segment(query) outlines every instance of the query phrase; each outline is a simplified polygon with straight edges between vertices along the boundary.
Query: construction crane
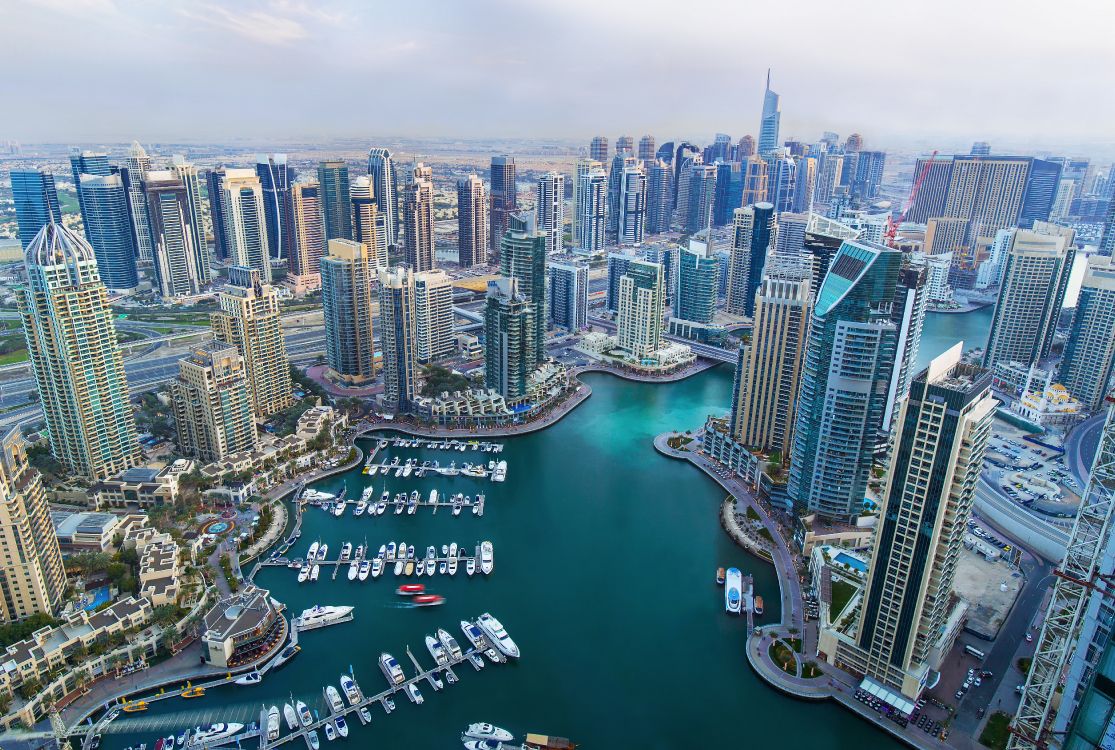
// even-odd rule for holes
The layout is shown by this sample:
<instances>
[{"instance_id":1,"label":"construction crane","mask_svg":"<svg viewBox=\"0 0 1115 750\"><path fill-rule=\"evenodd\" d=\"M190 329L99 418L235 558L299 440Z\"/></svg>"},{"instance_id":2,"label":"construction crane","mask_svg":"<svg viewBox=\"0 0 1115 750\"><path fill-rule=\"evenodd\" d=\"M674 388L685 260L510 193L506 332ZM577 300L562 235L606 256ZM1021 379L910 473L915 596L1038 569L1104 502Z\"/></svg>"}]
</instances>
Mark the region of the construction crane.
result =
<instances>
[{"instance_id":1,"label":"construction crane","mask_svg":"<svg viewBox=\"0 0 1115 750\"><path fill-rule=\"evenodd\" d=\"M892 215L888 217L887 225L884 235L884 244L892 248L896 247L896 235L899 227L904 221L917 196L922 185L939 151L934 150L929 158L922 165L915 178L905 207L896 221Z\"/></svg>"}]
</instances>

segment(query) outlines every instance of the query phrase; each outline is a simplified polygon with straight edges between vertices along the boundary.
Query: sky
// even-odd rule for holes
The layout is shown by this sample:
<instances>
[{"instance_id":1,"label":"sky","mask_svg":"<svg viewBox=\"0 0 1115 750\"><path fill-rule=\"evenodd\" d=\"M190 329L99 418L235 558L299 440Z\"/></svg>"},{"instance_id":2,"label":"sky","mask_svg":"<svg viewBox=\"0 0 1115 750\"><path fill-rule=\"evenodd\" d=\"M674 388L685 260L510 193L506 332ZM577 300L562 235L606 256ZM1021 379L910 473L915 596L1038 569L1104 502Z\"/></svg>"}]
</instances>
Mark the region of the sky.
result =
<instances>
[{"instance_id":1,"label":"sky","mask_svg":"<svg viewBox=\"0 0 1115 750\"><path fill-rule=\"evenodd\" d=\"M711 140L712 133L756 134L766 68L782 101L782 136L815 141L824 130L863 133L867 147L958 145L980 139L1032 150L1070 145L1115 150L1114 44L1115 6L1107 0L935 0L931 2L800 0L778 2L686 0L405 0L196 2L183 0L0 0L3 17L0 140L65 143L161 141L305 140L371 136L586 139L596 134Z\"/></svg>"}]
</instances>

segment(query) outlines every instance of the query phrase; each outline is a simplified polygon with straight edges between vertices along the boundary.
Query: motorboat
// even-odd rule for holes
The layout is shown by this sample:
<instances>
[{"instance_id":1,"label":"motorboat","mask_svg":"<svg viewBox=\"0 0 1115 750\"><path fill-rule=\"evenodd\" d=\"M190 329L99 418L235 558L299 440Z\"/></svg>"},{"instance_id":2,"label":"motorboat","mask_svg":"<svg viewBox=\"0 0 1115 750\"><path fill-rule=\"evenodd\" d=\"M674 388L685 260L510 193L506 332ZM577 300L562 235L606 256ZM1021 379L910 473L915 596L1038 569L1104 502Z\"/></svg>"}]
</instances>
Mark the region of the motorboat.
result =
<instances>
[{"instance_id":1,"label":"motorboat","mask_svg":"<svg viewBox=\"0 0 1115 750\"><path fill-rule=\"evenodd\" d=\"M379 656L379 664L385 676L390 684L395 685L401 685L407 680L401 666L396 659L390 654L385 652Z\"/></svg>"},{"instance_id":2,"label":"motorboat","mask_svg":"<svg viewBox=\"0 0 1115 750\"><path fill-rule=\"evenodd\" d=\"M763 604L763 600L762 596L754 596L754 615L762 615L764 610Z\"/></svg>"},{"instance_id":3,"label":"motorboat","mask_svg":"<svg viewBox=\"0 0 1115 750\"><path fill-rule=\"evenodd\" d=\"M491 573L494 567L493 546L490 541L485 541L481 543L480 554L480 569L483 574L487 575Z\"/></svg>"},{"instance_id":4,"label":"motorboat","mask_svg":"<svg viewBox=\"0 0 1115 750\"><path fill-rule=\"evenodd\" d=\"M348 581L352 581L356 579L358 575L361 563L354 560L350 563L347 575Z\"/></svg>"},{"instance_id":5,"label":"motorboat","mask_svg":"<svg viewBox=\"0 0 1115 750\"><path fill-rule=\"evenodd\" d=\"M235 680L234 684L241 686L253 686L262 682L262 675L257 671L253 670L247 674Z\"/></svg>"},{"instance_id":6,"label":"motorboat","mask_svg":"<svg viewBox=\"0 0 1115 750\"><path fill-rule=\"evenodd\" d=\"M494 740L464 739L463 744L465 750L503 750L504 746L502 742Z\"/></svg>"},{"instance_id":7,"label":"motorboat","mask_svg":"<svg viewBox=\"0 0 1115 750\"><path fill-rule=\"evenodd\" d=\"M397 495L394 500L394 504L395 508L394 513L397 515L401 514L405 508L405 501L402 495Z\"/></svg>"},{"instance_id":8,"label":"motorboat","mask_svg":"<svg viewBox=\"0 0 1115 750\"><path fill-rule=\"evenodd\" d=\"M299 725L298 715L294 708L291 704L287 703L284 705L283 714L288 730L295 730Z\"/></svg>"},{"instance_id":9,"label":"motorboat","mask_svg":"<svg viewBox=\"0 0 1115 750\"><path fill-rule=\"evenodd\" d=\"M372 578L377 578L382 574L384 566L384 561L383 557L376 557L371 561L370 568L370 573ZM361 580L365 580L363 567L360 572L361 576ZM364 564L368 564L366 560Z\"/></svg>"},{"instance_id":10,"label":"motorboat","mask_svg":"<svg viewBox=\"0 0 1115 750\"><path fill-rule=\"evenodd\" d=\"M320 546L319 542L316 541L311 544L307 553L306 559L309 561L316 560L318 551Z\"/></svg>"},{"instance_id":11,"label":"motorboat","mask_svg":"<svg viewBox=\"0 0 1115 750\"><path fill-rule=\"evenodd\" d=\"M486 641L483 631L473 622L466 620L462 620L460 624L462 631L472 646L478 650L482 650L487 647Z\"/></svg>"},{"instance_id":12,"label":"motorboat","mask_svg":"<svg viewBox=\"0 0 1115 750\"><path fill-rule=\"evenodd\" d=\"M349 542L346 541L342 546L340 554L339 562L345 562L351 559L353 549L353 545Z\"/></svg>"},{"instance_id":13,"label":"motorboat","mask_svg":"<svg viewBox=\"0 0 1115 750\"><path fill-rule=\"evenodd\" d=\"M466 463L460 472L464 476L476 478L482 478L488 474L482 466Z\"/></svg>"},{"instance_id":14,"label":"motorboat","mask_svg":"<svg viewBox=\"0 0 1115 750\"><path fill-rule=\"evenodd\" d=\"M452 516L459 516L461 512L462 508L462 504L461 500L457 497L455 497L452 502Z\"/></svg>"},{"instance_id":15,"label":"motorboat","mask_svg":"<svg viewBox=\"0 0 1115 750\"><path fill-rule=\"evenodd\" d=\"M477 653L473 651L474 652L469 652L468 657L471 662L479 669L482 669L486 664L483 658Z\"/></svg>"},{"instance_id":16,"label":"motorboat","mask_svg":"<svg viewBox=\"0 0 1115 750\"><path fill-rule=\"evenodd\" d=\"M425 635L425 643L431 655L437 664L442 665L447 664L449 660L448 654L445 648L438 639L429 635Z\"/></svg>"},{"instance_id":17,"label":"motorboat","mask_svg":"<svg viewBox=\"0 0 1115 750\"><path fill-rule=\"evenodd\" d=\"M273 741L278 739L280 735L280 716L279 709L273 705L268 709L267 718L267 732L266 736L269 741Z\"/></svg>"},{"instance_id":18,"label":"motorboat","mask_svg":"<svg viewBox=\"0 0 1115 750\"><path fill-rule=\"evenodd\" d=\"M234 723L214 723L205 728L198 727L191 739L191 746L200 747L218 745L241 733L244 728L244 724Z\"/></svg>"},{"instance_id":19,"label":"motorboat","mask_svg":"<svg viewBox=\"0 0 1115 750\"><path fill-rule=\"evenodd\" d=\"M422 577L426 573L427 563L425 559L422 559L417 562L415 573L418 577Z\"/></svg>"},{"instance_id":20,"label":"motorboat","mask_svg":"<svg viewBox=\"0 0 1115 750\"><path fill-rule=\"evenodd\" d=\"M742 587L742 575L739 569L734 567L729 567L726 573L725 592L725 608L727 613L734 614L740 614L742 609L741 591Z\"/></svg>"},{"instance_id":21,"label":"motorboat","mask_svg":"<svg viewBox=\"0 0 1115 750\"><path fill-rule=\"evenodd\" d=\"M326 721L323 726L324 733L327 741L332 741L336 739L337 733L335 728L332 722Z\"/></svg>"},{"instance_id":22,"label":"motorboat","mask_svg":"<svg viewBox=\"0 0 1115 750\"><path fill-rule=\"evenodd\" d=\"M394 567L394 575L398 576L403 574L405 563L405 559L401 557L396 560Z\"/></svg>"},{"instance_id":23,"label":"motorboat","mask_svg":"<svg viewBox=\"0 0 1115 750\"><path fill-rule=\"evenodd\" d=\"M302 726L309 726L315 722L313 716L303 701L299 700L296 704L296 710Z\"/></svg>"},{"instance_id":24,"label":"motorboat","mask_svg":"<svg viewBox=\"0 0 1115 750\"><path fill-rule=\"evenodd\" d=\"M320 742L319 737L316 730L312 730L307 736L307 740L311 749L312 750L319 750L320 746Z\"/></svg>"},{"instance_id":25,"label":"motorboat","mask_svg":"<svg viewBox=\"0 0 1115 750\"><path fill-rule=\"evenodd\" d=\"M317 581L319 577L320 573L320 565L316 563L312 566L310 573L310 581Z\"/></svg>"},{"instance_id":26,"label":"motorboat","mask_svg":"<svg viewBox=\"0 0 1115 750\"><path fill-rule=\"evenodd\" d=\"M361 720L365 725L371 723L371 714L368 708L365 706L359 709L358 713Z\"/></svg>"},{"instance_id":27,"label":"motorboat","mask_svg":"<svg viewBox=\"0 0 1115 750\"><path fill-rule=\"evenodd\" d=\"M387 499L381 499L375 506L375 515L383 515L386 511L388 503Z\"/></svg>"},{"instance_id":28,"label":"motorboat","mask_svg":"<svg viewBox=\"0 0 1115 750\"><path fill-rule=\"evenodd\" d=\"M418 607L425 607L438 606L444 603L445 599L443 596L430 594L422 594L414 597L413 602L413 606Z\"/></svg>"},{"instance_id":29,"label":"motorboat","mask_svg":"<svg viewBox=\"0 0 1115 750\"><path fill-rule=\"evenodd\" d=\"M302 583L306 581L309 577L311 568L311 565L307 564L300 567L297 579L298 583Z\"/></svg>"},{"instance_id":30,"label":"motorboat","mask_svg":"<svg viewBox=\"0 0 1115 750\"><path fill-rule=\"evenodd\" d=\"M394 700L386 695L385 697L381 698L381 704L383 707L386 714L390 714L395 708Z\"/></svg>"},{"instance_id":31,"label":"motorboat","mask_svg":"<svg viewBox=\"0 0 1115 750\"><path fill-rule=\"evenodd\" d=\"M716 583L719 585L724 585L726 578L726 573L724 567L718 567L716 573Z\"/></svg>"},{"instance_id":32,"label":"motorboat","mask_svg":"<svg viewBox=\"0 0 1115 750\"><path fill-rule=\"evenodd\" d=\"M424 593L425 592L425 588L423 584L404 584L399 586L396 592L397 594L402 595L411 596Z\"/></svg>"},{"instance_id":33,"label":"motorboat","mask_svg":"<svg viewBox=\"0 0 1115 750\"><path fill-rule=\"evenodd\" d=\"M333 515L336 517L341 517L344 513L346 505L345 501L338 501L335 505L333 509Z\"/></svg>"},{"instance_id":34,"label":"motorboat","mask_svg":"<svg viewBox=\"0 0 1115 750\"><path fill-rule=\"evenodd\" d=\"M353 606L314 605L316 606L304 610L300 616L293 619L292 624L303 630L327 625L348 619L354 610Z\"/></svg>"},{"instance_id":35,"label":"motorboat","mask_svg":"<svg viewBox=\"0 0 1115 750\"><path fill-rule=\"evenodd\" d=\"M358 573L358 577L360 581L366 581L371 571L373 564L366 560L360 562ZM381 567L383 562L379 558L375 558L375 563Z\"/></svg>"},{"instance_id":36,"label":"motorboat","mask_svg":"<svg viewBox=\"0 0 1115 750\"><path fill-rule=\"evenodd\" d=\"M518 647L507 633L503 625L493 616L489 613L484 613L477 619L477 624L498 650L509 657L518 658L520 654Z\"/></svg>"},{"instance_id":37,"label":"motorboat","mask_svg":"<svg viewBox=\"0 0 1115 750\"><path fill-rule=\"evenodd\" d=\"M412 515L416 513L417 509L417 498L413 495L407 499L406 507L408 515Z\"/></svg>"},{"instance_id":38,"label":"motorboat","mask_svg":"<svg viewBox=\"0 0 1115 750\"><path fill-rule=\"evenodd\" d=\"M331 709L335 713L341 713L344 709L344 704L336 687L329 685L325 689L325 693L327 701Z\"/></svg>"},{"instance_id":39,"label":"motorboat","mask_svg":"<svg viewBox=\"0 0 1115 750\"><path fill-rule=\"evenodd\" d=\"M440 469L438 472L445 476L455 476L459 475L460 471L456 467L456 463L452 461L449 467Z\"/></svg>"},{"instance_id":40,"label":"motorboat","mask_svg":"<svg viewBox=\"0 0 1115 750\"><path fill-rule=\"evenodd\" d=\"M476 740L491 740L499 742L509 742L513 740L513 735L506 730L487 723L475 723L470 725L463 734L464 737Z\"/></svg>"},{"instance_id":41,"label":"motorboat","mask_svg":"<svg viewBox=\"0 0 1115 750\"><path fill-rule=\"evenodd\" d=\"M424 702L424 698L416 685L412 682L407 684L405 689L408 696L416 705L420 705Z\"/></svg>"},{"instance_id":42,"label":"motorboat","mask_svg":"<svg viewBox=\"0 0 1115 750\"><path fill-rule=\"evenodd\" d=\"M478 502L472 505L472 514L475 516L482 516L482 505Z\"/></svg>"},{"instance_id":43,"label":"motorboat","mask_svg":"<svg viewBox=\"0 0 1115 750\"><path fill-rule=\"evenodd\" d=\"M476 571L476 561L474 557L471 557L466 560L466 571L468 576L473 576Z\"/></svg>"},{"instance_id":44,"label":"motorboat","mask_svg":"<svg viewBox=\"0 0 1115 750\"><path fill-rule=\"evenodd\" d=\"M506 480L507 466L507 462L504 460L500 460L497 464L491 476L492 481L497 482L502 482Z\"/></svg>"},{"instance_id":45,"label":"motorboat","mask_svg":"<svg viewBox=\"0 0 1115 750\"><path fill-rule=\"evenodd\" d=\"M385 556L387 560L394 560L396 553L396 543L392 541L385 546L381 546L380 550L381 556Z\"/></svg>"},{"instance_id":46,"label":"motorboat","mask_svg":"<svg viewBox=\"0 0 1115 750\"><path fill-rule=\"evenodd\" d=\"M484 655L493 663L502 663L506 661L506 657L500 654L495 648L489 647L484 651Z\"/></svg>"},{"instance_id":47,"label":"motorboat","mask_svg":"<svg viewBox=\"0 0 1115 750\"><path fill-rule=\"evenodd\" d=\"M176 746L183 749L188 742L190 730L188 728L178 735L176 742ZM90 746L89 750L95 750L99 745L99 735L94 737L94 741Z\"/></svg>"},{"instance_id":48,"label":"motorboat","mask_svg":"<svg viewBox=\"0 0 1115 750\"><path fill-rule=\"evenodd\" d=\"M205 696L205 688L201 686L194 686L192 687L187 687L179 696L185 699L190 699Z\"/></svg>"},{"instance_id":49,"label":"motorboat","mask_svg":"<svg viewBox=\"0 0 1115 750\"><path fill-rule=\"evenodd\" d=\"M342 674L340 678L340 684L347 700L351 706L355 706L362 701L362 697L358 687L352 677L346 674Z\"/></svg>"},{"instance_id":50,"label":"motorboat","mask_svg":"<svg viewBox=\"0 0 1115 750\"><path fill-rule=\"evenodd\" d=\"M362 499L355 505L353 516L360 516L364 514L368 506L367 502Z\"/></svg>"},{"instance_id":51,"label":"motorboat","mask_svg":"<svg viewBox=\"0 0 1115 750\"><path fill-rule=\"evenodd\" d=\"M435 505L439 499L439 495L436 489L432 489L429 495L428 500L429 505Z\"/></svg>"},{"instance_id":52,"label":"motorboat","mask_svg":"<svg viewBox=\"0 0 1115 750\"><path fill-rule=\"evenodd\" d=\"M413 559L408 559L406 562L403 574L407 576L414 574L415 568L415 563Z\"/></svg>"},{"instance_id":53,"label":"motorboat","mask_svg":"<svg viewBox=\"0 0 1115 750\"><path fill-rule=\"evenodd\" d=\"M429 560L436 559L437 551L434 545L428 545L426 552L426 558Z\"/></svg>"},{"instance_id":54,"label":"motorboat","mask_svg":"<svg viewBox=\"0 0 1115 750\"><path fill-rule=\"evenodd\" d=\"M381 559L385 558L387 554L387 545L381 545L378 551L376 556Z\"/></svg>"},{"instance_id":55,"label":"motorboat","mask_svg":"<svg viewBox=\"0 0 1115 750\"><path fill-rule=\"evenodd\" d=\"M319 546L316 559L320 561L324 561L327 557L328 551L328 544L323 543Z\"/></svg>"},{"instance_id":56,"label":"motorboat","mask_svg":"<svg viewBox=\"0 0 1115 750\"><path fill-rule=\"evenodd\" d=\"M448 545L444 544L441 547L441 552L443 557L447 557L449 553L449 549Z\"/></svg>"},{"instance_id":57,"label":"motorboat","mask_svg":"<svg viewBox=\"0 0 1115 750\"><path fill-rule=\"evenodd\" d=\"M458 557L458 549L456 543L453 543L450 547L449 551L448 566L448 573L451 575L455 575L458 569L459 560Z\"/></svg>"},{"instance_id":58,"label":"motorboat","mask_svg":"<svg viewBox=\"0 0 1115 750\"><path fill-rule=\"evenodd\" d=\"M447 561L443 560L438 563L438 573L442 575L446 574L448 570L448 565Z\"/></svg>"},{"instance_id":59,"label":"motorboat","mask_svg":"<svg viewBox=\"0 0 1115 750\"><path fill-rule=\"evenodd\" d=\"M337 733L341 738L347 738L349 734L349 729L346 721L343 715L340 715L335 718L334 722Z\"/></svg>"}]
</instances>

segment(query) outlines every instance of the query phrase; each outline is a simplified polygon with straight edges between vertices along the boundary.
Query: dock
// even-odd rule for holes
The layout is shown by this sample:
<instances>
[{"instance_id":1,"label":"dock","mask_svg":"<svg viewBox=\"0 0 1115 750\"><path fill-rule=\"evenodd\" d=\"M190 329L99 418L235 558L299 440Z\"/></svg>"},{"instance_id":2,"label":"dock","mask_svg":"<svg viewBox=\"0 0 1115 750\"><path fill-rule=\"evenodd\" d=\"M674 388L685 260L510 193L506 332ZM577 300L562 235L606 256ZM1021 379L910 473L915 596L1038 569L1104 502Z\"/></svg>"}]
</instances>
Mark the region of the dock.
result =
<instances>
[{"instance_id":1,"label":"dock","mask_svg":"<svg viewBox=\"0 0 1115 750\"><path fill-rule=\"evenodd\" d=\"M431 560L436 564L443 562L448 564L452 559L456 559L458 563L458 573L468 577L467 570L467 561L474 560L475 570L474 575L483 575L480 568L481 560L479 555L470 555L453 558L439 553L434 558L416 557L412 560L416 565L421 560L425 560L428 564ZM327 559L314 562L321 568L326 570L332 565L331 580L336 580L340 571L349 567L353 560ZM259 562L257 567L290 567L291 562L288 558L280 557ZM380 577L394 576L395 558L385 559L383 569ZM438 577L442 573L431 575L427 573L425 577ZM404 572L397 577L407 578ZM375 579L369 576L364 582ZM445 576L453 575L446 571ZM308 579L305 583L314 583ZM371 561L374 557L367 559Z\"/></svg>"},{"instance_id":2,"label":"dock","mask_svg":"<svg viewBox=\"0 0 1115 750\"><path fill-rule=\"evenodd\" d=\"M467 473L460 467L410 465L411 471L404 475L400 470L406 468L406 464L400 463L376 463L369 461L364 466L362 473L369 476L381 475L385 478L408 479L420 479L432 475L442 477L461 477L477 479L490 479L495 482L496 471L480 464L474 465L470 470L471 474Z\"/></svg>"},{"instance_id":3,"label":"dock","mask_svg":"<svg viewBox=\"0 0 1115 750\"><path fill-rule=\"evenodd\" d=\"M462 452L468 450L479 450L483 452L501 453L504 447L502 443L472 440L466 441L455 439L398 438L380 439L376 444L377 450L383 442L393 447L405 447L424 448L435 450L446 450Z\"/></svg>"},{"instance_id":4,"label":"dock","mask_svg":"<svg viewBox=\"0 0 1115 750\"><path fill-rule=\"evenodd\" d=\"M430 501L428 495L416 501L415 508L432 508L435 514L439 508L445 507L452 508L455 504L453 500L454 495L443 495L439 493L437 501ZM461 515L468 515L483 516L486 503L486 494L477 494L469 504L461 504ZM334 508L338 505L343 505L345 509L341 516L335 517L343 517L348 514L349 506L355 507L359 501L348 499L329 502L325 504L311 503L318 507L322 507L329 512L329 508ZM387 502L387 510L381 515L413 515L406 512L395 514L395 498ZM373 518L378 516L373 513L365 513L361 515Z\"/></svg>"}]
</instances>

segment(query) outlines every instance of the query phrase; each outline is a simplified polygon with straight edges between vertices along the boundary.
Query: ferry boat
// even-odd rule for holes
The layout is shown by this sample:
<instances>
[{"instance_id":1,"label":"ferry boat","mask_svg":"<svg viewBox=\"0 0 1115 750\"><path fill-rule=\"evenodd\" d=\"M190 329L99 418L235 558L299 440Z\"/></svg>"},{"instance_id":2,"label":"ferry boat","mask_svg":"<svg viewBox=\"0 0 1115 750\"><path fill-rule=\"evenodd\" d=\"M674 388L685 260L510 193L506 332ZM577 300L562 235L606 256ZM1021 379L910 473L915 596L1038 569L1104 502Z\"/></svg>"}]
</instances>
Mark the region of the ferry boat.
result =
<instances>
[{"instance_id":1,"label":"ferry boat","mask_svg":"<svg viewBox=\"0 0 1115 750\"><path fill-rule=\"evenodd\" d=\"M191 686L193 687L188 687L180 693L180 697L187 699L202 697L205 695L205 688L201 686Z\"/></svg>"},{"instance_id":2,"label":"ferry boat","mask_svg":"<svg viewBox=\"0 0 1115 750\"><path fill-rule=\"evenodd\" d=\"M493 544L489 541L485 541L481 543L480 558L480 569L483 574L487 575L491 573L494 567L493 550Z\"/></svg>"},{"instance_id":3,"label":"ferry boat","mask_svg":"<svg viewBox=\"0 0 1115 750\"><path fill-rule=\"evenodd\" d=\"M502 482L506 480L507 466L507 462L504 460L500 460L497 464L491 476L492 481L497 482Z\"/></svg>"},{"instance_id":4,"label":"ferry boat","mask_svg":"<svg viewBox=\"0 0 1115 750\"><path fill-rule=\"evenodd\" d=\"M198 727L191 738L190 745L194 747L202 747L222 744L222 742L234 737L243 731L245 725L238 723L215 723L204 729Z\"/></svg>"},{"instance_id":5,"label":"ferry boat","mask_svg":"<svg viewBox=\"0 0 1115 750\"><path fill-rule=\"evenodd\" d=\"M284 705L283 714L288 730L294 731L299 725L298 715L294 708L289 702Z\"/></svg>"},{"instance_id":6,"label":"ferry boat","mask_svg":"<svg viewBox=\"0 0 1115 750\"><path fill-rule=\"evenodd\" d=\"M400 685L406 681L405 675L397 660L393 656L385 652L379 656L379 664L385 676L390 684L395 685Z\"/></svg>"},{"instance_id":7,"label":"ferry boat","mask_svg":"<svg viewBox=\"0 0 1115 750\"><path fill-rule=\"evenodd\" d=\"M493 740L499 742L509 742L513 739L513 735L506 730L487 723L475 723L470 725L463 734L464 738L479 740Z\"/></svg>"},{"instance_id":8,"label":"ferry boat","mask_svg":"<svg viewBox=\"0 0 1115 750\"><path fill-rule=\"evenodd\" d=\"M352 677L348 675L342 674L340 678L340 684L346 698L351 706L356 706L362 699L359 689Z\"/></svg>"},{"instance_id":9,"label":"ferry boat","mask_svg":"<svg viewBox=\"0 0 1115 750\"><path fill-rule=\"evenodd\" d=\"M723 585L725 582L725 567L718 567L716 573L716 583L719 585Z\"/></svg>"},{"instance_id":10,"label":"ferry boat","mask_svg":"<svg viewBox=\"0 0 1115 750\"><path fill-rule=\"evenodd\" d=\"M458 643L448 631L438 628L437 635L441 643L452 658L457 659L461 658L462 652Z\"/></svg>"},{"instance_id":11,"label":"ferry boat","mask_svg":"<svg viewBox=\"0 0 1115 750\"><path fill-rule=\"evenodd\" d=\"M348 561L351 557L353 548L351 542L345 542L342 546L340 554L340 561L343 562Z\"/></svg>"},{"instance_id":12,"label":"ferry boat","mask_svg":"<svg viewBox=\"0 0 1115 750\"><path fill-rule=\"evenodd\" d=\"M498 650L507 656L517 658L520 654L518 647L510 637L501 623L489 613L484 613L478 619L477 624L493 643Z\"/></svg>"},{"instance_id":13,"label":"ferry boat","mask_svg":"<svg viewBox=\"0 0 1115 750\"><path fill-rule=\"evenodd\" d=\"M326 698L331 710L336 713L342 712L344 709L344 705L340 697L339 691L332 685L328 685L325 690Z\"/></svg>"},{"instance_id":14,"label":"ferry boat","mask_svg":"<svg viewBox=\"0 0 1115 750\"><path fill-rule=\"evenodd\" d=\"M422 594L414 597L413 602L413 606L418 607L428 607L441 605L445 602L445 598L443 596L430 594Z\"/></svg>"},{"instance_id":15,"label":"ferry boat","mask_svg":"<svg viewBox=\"0 0 1115 750\"><path fill-rule=\"evenodd\" d=\"M483 631L473 622L466 620L462 620L460 624L462 631L473 647L478 650L482 650L487 647Z\"/></svg>"},{"instance_id":16,"label":"ferry boat","mask_svg":"<svg viewBox=\"0 0 1115 750\"><path fill-rule=\"evenodd\" d=\"M359 563L359 568L357 572L358 579L361 581L365 581L371 572L372 564L368 560L364 560ZM375 561L379 562L378 557Z\"/></svg>"},{"instance_id":17,"label":"ferry boat","mask_svg":"<svg viewBox=\"0 0 1115 750\"><path fill-rule=\"evenodd\" d=\"M447 664L449 659L446 650L439 640L432 636L426 634L425 639L425 643L431 655L435 660L438 665L442 665Z\"/></svg>"},{"instance_id":18,"label":"ferry boat","mask_svg":"<svg viewBox=\"0 0 1115 750\"><path fill-rule=\"evenodd\" d=\"M354 608L353 606L314 605L314 607L304 610L301 615L293 620L293 624L300 629L310 629L324 626L350 619Z\"/></svg>"},{"instance_id":19,"label":"ferry boat","mask_svg":"<svg viewBox=\"0 0 1115 750\"><path fill-rule=\"evenodd\" d=\"M763 597L756 595L754 598L754 613L757 615L762 615L764 610L763 607Z\"/></svg>"},{"instance_id":20,"label":"ferry boat","mask_svg":"<svg viewBox=\"0 0 1115 750\"><path fill-rule=\"evenodd\" d=\"M725 588L725 604L726 612L733 614L740 614L742 608L741 597L742 577L740 569L733 567L727 569Z\"/></svg>"},{"instance_id":21,"label":"ferry boat","mask_svg":"<svg viewBox=\"0 0 1115 750\"><path fill-rule=\"evenodd\" d=\"M296 704L296 710L300 721L303 726L309 726L315 722L313 716L303 701L299 700Z\"/></svg>"},{"instance_id":22,"label":"ferry boat","mask_svg":"<svg viewBox=\"0 0 1115 750\"><path fill-rule=\"evenodd\" d=\"M262 675L257 671L253 671L235 680L234 684L241 686L252 686L262 682Z\"/></svg>"},{"instance_id":23,"label":"ferry boat","mask_svg":"<svg viewBox=\"0 0 1115 750\"><path fill-rule=\"evenodd\" d=\"M268 710L267 717L267 732L266 734L268 741L273 741L278 739L280 734L280 714L277 706L272 705Z\"/></svg>"},{"instance_id":24,"label":"ferry boat","mask_svg":"<svg viewBox=\"0 0 1115 750\"><path fill-rule=\"evenodd\" d=\"M397 588L396 594L401 595L405 595L409 596L425 593L425 588L423 584L403 584Z\"/></svg>"},{"instance_id":25,"label":"ferry boat","mask_svg":"<svg viewBox=\"0 0 1115 750\"><path fill-rule=\"evenodd\" d=\"M372 578L377 578L383 573L384 561L383 557L378 556L371 561L370 574ZM365 580L363 567L360 572L361 580ZM366 560L364 564L367 564Z\"/></svg>"}]
</instances>

